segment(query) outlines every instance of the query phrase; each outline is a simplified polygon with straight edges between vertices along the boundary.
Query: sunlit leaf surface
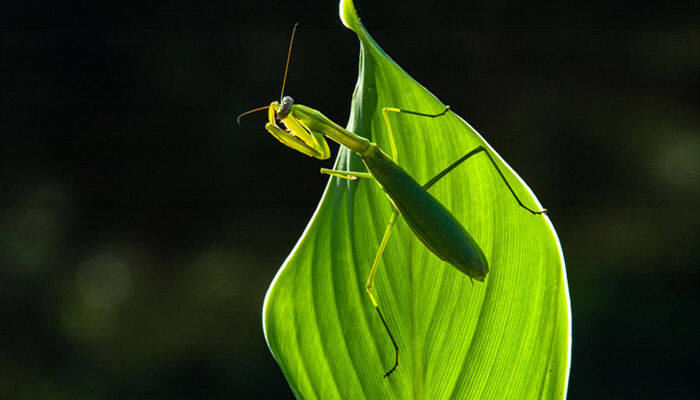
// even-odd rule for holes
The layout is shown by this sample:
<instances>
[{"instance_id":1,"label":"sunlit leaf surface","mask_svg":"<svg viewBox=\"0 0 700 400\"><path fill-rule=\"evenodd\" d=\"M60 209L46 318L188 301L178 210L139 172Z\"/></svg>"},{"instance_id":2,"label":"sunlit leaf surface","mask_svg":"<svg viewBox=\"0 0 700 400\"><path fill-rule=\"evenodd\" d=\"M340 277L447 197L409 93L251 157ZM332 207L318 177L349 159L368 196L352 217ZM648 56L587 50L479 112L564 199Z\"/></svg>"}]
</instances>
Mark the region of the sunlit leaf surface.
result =
<instances>
[{"instance_id":1,"label":"sunlit leaf surface","mask_svg":"<svg viewBox=\"0 0 700 400\"><path fill-rule=\"evenodd\" d=\"M371 180L348 181L332 178L311 221L270 287L264 307L264 328L268 344L297 398L309 399L559 399L565 397L570 359L570 309L563 259L555 232L547 217L535 216L520 208L482 153L459 166L430 190L462 223L483 249L491 268L485 282L470 282L468 277L430 253L400 219L391 237L375 282L375 293L400 347L399 368L387 379L382 375L393 364L394 350L363 288L392 207L380 188ZM341 20L358 35L361 43L359 76L347 129L375 141L391 155L381 109L390 106L430 113L442 112L444 105L409 76L382 51L360 23L351 0L341 1ZM454 113L435 119L404 115L392 115L392 126L397 137L398 161L418 182L425 182L452 162L479 145L487 145L477 132ZM497 161L521 199L532 208L542 208L532 193L504 161ZM359 158L343 147L336 160L336 169L365 170Z\"/></svg>"}]
</instances>

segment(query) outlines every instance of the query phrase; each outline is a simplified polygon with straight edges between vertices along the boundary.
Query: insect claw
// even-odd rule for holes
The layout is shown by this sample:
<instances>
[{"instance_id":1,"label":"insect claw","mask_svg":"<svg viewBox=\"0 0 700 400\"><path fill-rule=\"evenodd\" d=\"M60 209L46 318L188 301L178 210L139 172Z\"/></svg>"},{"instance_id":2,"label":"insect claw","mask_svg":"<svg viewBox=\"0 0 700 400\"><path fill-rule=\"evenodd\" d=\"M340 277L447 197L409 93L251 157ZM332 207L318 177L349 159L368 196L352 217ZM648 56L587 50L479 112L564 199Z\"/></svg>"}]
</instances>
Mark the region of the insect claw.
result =
<instances>
[{"instance_id":1,"label":"insect claw","mask_svg":"<svg viewBox=\"0 0 700 400\"><path fill-rule=\"evenodd\" d=\"M398 363L396 363L392 368L392 369L385 373L383 377L386 378L392 374L396 369L398 365Z\"/></svg>"}]
</instances>

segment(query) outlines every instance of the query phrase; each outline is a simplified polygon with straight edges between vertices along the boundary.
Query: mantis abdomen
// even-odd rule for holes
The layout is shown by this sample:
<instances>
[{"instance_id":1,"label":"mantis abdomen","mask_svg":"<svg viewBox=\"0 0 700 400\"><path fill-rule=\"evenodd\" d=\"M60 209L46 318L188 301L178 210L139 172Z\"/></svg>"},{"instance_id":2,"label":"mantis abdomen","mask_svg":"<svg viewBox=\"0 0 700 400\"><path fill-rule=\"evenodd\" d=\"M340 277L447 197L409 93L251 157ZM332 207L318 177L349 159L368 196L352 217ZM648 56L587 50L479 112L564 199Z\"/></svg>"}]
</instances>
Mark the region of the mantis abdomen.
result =
<instances>
[{"instance_id":1,"label":"mantis abdomen","mask_svg":"<svg viewBox=\"0 0 700 400\"><path fill-rule=\"evenodd\" d=\"M361 156L367 168L419 240L431 251L441 259L447 262L472 278L482 282L489 270L487 261L483 252L475 241L453 215L433 196L401 167L394 162L374 144Z\"/></svg>"}]
</instances>

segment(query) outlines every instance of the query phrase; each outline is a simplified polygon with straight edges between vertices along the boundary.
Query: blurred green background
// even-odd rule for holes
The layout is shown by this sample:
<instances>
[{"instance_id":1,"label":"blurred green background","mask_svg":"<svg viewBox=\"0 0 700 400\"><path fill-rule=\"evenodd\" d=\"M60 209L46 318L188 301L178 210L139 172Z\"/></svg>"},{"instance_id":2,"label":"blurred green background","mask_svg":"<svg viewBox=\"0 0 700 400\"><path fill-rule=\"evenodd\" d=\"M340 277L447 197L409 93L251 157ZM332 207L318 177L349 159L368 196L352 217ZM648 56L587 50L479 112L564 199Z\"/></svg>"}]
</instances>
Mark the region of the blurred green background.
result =
<instances>
[{"instance_id":1,"label":"blurred green background","mask_svg":"<svg viewBox=\"0 0 700 400\"><path fill-rule=\"evenodd\" d=\"M265 344L261 326L262 303L267 287L311 217L327 180L317 172L323 164L282 147L264 129L265 115L249 116L240 127L233 124L236 114L277 99L291 26L300 22L286 93L344 125L357 74L358 39L339 23L337 1L98 2L3 1L0 5L1 92L0 170L0 399L122 399L291 398L291 392ZM404 69L476 128L529 184L549 212L561 240L567 264L573 311L573 347L569 399L644 398L696 399L699 393L700 137L700 13L697 1L664 3L621 1L598 6L590 2L377 2L356 0L357 9L372 36Z\"/></svg>"}]
</instances>

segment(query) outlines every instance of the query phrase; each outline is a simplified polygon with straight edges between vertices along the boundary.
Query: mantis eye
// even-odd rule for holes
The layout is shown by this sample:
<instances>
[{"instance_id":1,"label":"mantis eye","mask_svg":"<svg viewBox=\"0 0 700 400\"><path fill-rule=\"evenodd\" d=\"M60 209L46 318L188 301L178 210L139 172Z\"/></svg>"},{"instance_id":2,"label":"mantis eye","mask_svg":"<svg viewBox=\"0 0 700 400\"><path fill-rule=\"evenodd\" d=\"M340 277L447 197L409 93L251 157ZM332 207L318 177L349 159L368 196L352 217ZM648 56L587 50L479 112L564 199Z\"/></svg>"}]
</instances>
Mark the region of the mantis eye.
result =
<instances>
[{"instance_id":1,"label":"mantis eye","mask_svg":"<svg viewBox=\"0 0 700 400\"><path fill-rule=\"evenodd\" d=\"M282 100L279 108L277 111L277 118L282 119L283 119L288 115L290 111L294 101L293 100L290 96L285 96Z\"/></svg>"}]
</instances>

